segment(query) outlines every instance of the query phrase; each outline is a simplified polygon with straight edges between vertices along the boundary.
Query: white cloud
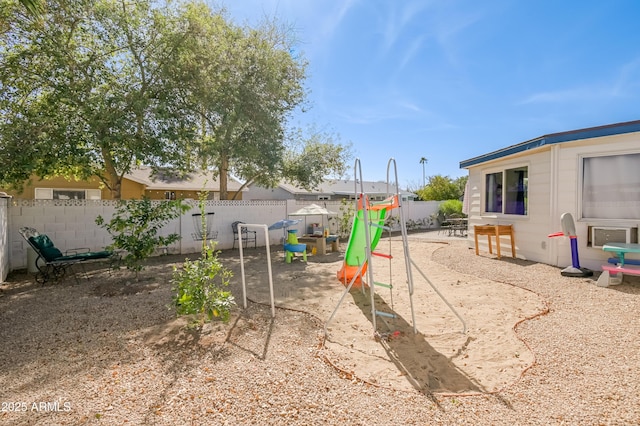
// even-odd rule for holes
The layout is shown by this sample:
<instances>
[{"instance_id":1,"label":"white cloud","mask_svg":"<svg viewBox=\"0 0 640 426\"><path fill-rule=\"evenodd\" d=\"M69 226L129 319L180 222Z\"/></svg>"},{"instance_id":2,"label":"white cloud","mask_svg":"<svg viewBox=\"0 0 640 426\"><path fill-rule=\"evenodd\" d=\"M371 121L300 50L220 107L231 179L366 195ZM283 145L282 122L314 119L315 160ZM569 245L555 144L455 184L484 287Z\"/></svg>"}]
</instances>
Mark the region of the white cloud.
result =
<instances>
[{"instance_id":1,"label":"white cloud","mask_svg":"<svg viewBox=\"0 0 640 426\"><path fill-rule=\"evenodd\" d=\"M625 64L621 67L617 77L612 86L611 91L614 95L625 96L631 91L637 90L640 85L638 82L640 81L640 58L637 59Z\"/></svg>"},{"instance_id":2,"label":"white cloud","mask_svg":"<svg viewBox=\"0 0 640 426\"><path fill-rule=\"evenodd\" d=\"M418 119L422 120L434 118L434 114L430 111L426 110L416 103L408 99L398 99L390 101L385 100L374 105L368 104L366 106L360 105L350 105L348 109L336 112L341 118L347 122L354 124L372 124L386 121L397 120L413 120Z\"/></svg>"},{"instance_id":3,"label":"white cloud","mask_svg":"<svg viewBox=\"0 0 640 426\"><path fill-rule=\"evenodd\" d=\"M409 25L413 21L420 17L423 11L429 7L432 2L421 0L408 3L394 2L386 3L390 6L388 10L383 11L385 16L383 32L384 38L382 49L384 53L394 46L399 38L401 38L403 32Z\"/></svg>"},{"instance_id":4,"label":"white cloud","mask_svg":"<svg viewBox=\"0 0 640 426\"><path fill-rule=\"evenodd\" d=\"M398 70L402 70L418 53L422 47L425 41L426 36L422 36L417 38L412 41L404 52L401 60L398 65Z\"/></svg>"}]
</instances>

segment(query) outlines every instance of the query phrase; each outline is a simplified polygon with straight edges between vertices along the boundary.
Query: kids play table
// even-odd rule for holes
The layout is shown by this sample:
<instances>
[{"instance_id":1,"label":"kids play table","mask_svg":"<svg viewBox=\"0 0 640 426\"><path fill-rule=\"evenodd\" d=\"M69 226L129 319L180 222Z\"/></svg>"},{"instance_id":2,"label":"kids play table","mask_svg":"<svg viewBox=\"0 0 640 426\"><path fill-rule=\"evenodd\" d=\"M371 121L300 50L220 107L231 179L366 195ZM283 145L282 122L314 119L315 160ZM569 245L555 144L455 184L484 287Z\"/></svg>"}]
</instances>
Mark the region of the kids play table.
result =
<instances>
[{"instance_id":1,"label":"kids play table","mask_svg":"<svg viewBox=\"0 0 640 426\"><path fill-rule=\"evenodd\" d=\"M614 253L618 258L620 262L616 265L608 264L602 266L603 272L596 285L605 287L614 284L611 275L612 273L616 278L615 283L618 284L622 282L622 274L636 275L640 275L640 267L638 266L625 264L625 255L632 253L640 253L640 244L630 243L608 243L602 246L603 251Z\"/></svg>"}]
</instances>

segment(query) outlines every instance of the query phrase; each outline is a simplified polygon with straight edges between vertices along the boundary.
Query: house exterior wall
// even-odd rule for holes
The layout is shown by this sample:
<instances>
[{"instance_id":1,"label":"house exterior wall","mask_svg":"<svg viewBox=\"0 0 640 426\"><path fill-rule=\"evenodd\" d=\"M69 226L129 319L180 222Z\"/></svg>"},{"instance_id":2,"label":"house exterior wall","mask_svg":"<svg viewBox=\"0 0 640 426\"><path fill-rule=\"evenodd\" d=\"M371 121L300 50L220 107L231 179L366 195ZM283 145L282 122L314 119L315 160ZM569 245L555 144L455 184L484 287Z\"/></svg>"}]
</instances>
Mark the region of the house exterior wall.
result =
<instances>
[{"instance_id":1,"label":"house exterior wall","mask_svg":"<svg viewBox=\"0 0 640 426\"><path fill-rule=\"evenodd\" d=\"M354 194L356 190L354 186L350 191L344 191L344 186L339 188L337 192L306 192L302 191L298 192L287 190L279 186L275 188L265 188L254 184L249 186L244 198L245 200L287 200L292 199L304 201L317 202L331 201L335 200L339 201L343 199L349 200L353 199ZM384 200L387 196L387 192L375 192L369 191L367 193L372 200ZM414 194L410 194L402 193L403 199L413 199ZM384 182L378 186L387 186ZM330 200L325 200L327 196Z\"/></svg>"},{"instance_id":2,"label":"house exterior wall","mask_svg":"<svg viewBox=\"0 0 640 426\"><path fill-rule=\"evenodd\" d=\"M328 194L298 194L293 197L297 200L315 202L321 201L322 202L327 201L331 201L340 200L344 197L338 195ZM329 198L329 200L324 200L325 196Z\"/></svg>"},{"instance_id":3,"label":"house exterior wall","mask_svg":"<svg viewBox=\"0 0 640 426\"><path fill-rule=\"evenodd\" d=\"M92 178L86 181L70 181L61 177L41 179L34 177L31 182L25 183L22 191L16 191L6 190L7 194L20 199L35 199L35 188L70 189L101 189L101 199L106 200L112 200L113 196L109 189L102 187L102 182L97 178ZM125 200L130 199L139 199L146 195L148 197L153 200L165 200L165 189L154 190L146 189L143 184L125 178L122 182L121 191L121 199ZM169 190L176 193L176 198L183 199L199 199L198 191L178 190ZM213 192L209 195L211 199L219 199L219 192ZM230 191L228 196L232 197L235 195L235 191ZM242 200L242 192L237 196L237 200Z\"/></svg>"},{"instance_id":4,"label":"house exterior wall","mask_svg":"<svg viewBox=\"0 0 640 426\"><path fill-rule=\"evenodd\" d=\"M190 191L163 189L158 190L154 190L146 189L145 194L149 199L154 200L162 200L166 199L165 192L174 192L176 196L176 199L191 200L199 200L200 191ZM207 199L212 200L219 200L219 192L210 192ZM236 192L229 192L229 196L232 197ZM239 200L242 200L242 193L239 193Z\"/></svg>"},{"instance_id":5,"label":"house exterior wall","mask_svg":"<svg viewBox=\"0 0 640 426\"><path fill-rule=\"evenodd\" d=\"M594 138L573 143L564 143L559 146L558 165L557 206L555 213L558 228L560 215L565 212L570 212L574 217L578 242L579 257L581 266L595 270L600 270L601 263L602 265L610 255L599 248L588 247L588 226L628 227L638 227L638 221L615 219L606 219L590 220L581 217L581 171L581 159L586 156L623 154L640 152L640 133L629 133L618 135ZM562 242L558 241L557 266L571 266L571 252L568 238L564 238ZM615 205L610 208L615 209Z\"/></svg>"},{"instance_id":6,"label":"house exterior wall","mask_svg":"<svg viewBox=\"0 0 640 426\"><path fill-rule=\"evenodd\" d=\"M504 159L485 163L469 168L469 227L468 240L470 248L474 246L474 237L473 226L491 224L512 224L514 229L517 256L525 259L542 262L549 263L547 239L550 217L549 213L550 201L548 190L550 175L549 168L550 148L534 153L519 155ZM485 193L484 176L488 173L492 173L522 166L528 166L528 190L527 215L519 215L492 213L484 213ZM479 241L479 248L483 251L488 251L487 237L481 237ZM510 247L509 237L501 237L503 247Z\"/></svg>"},{"instance_id":7,"label":"house exterior wall","mask_svg":"<svg viewBox=\"0 0 640 426\"><path fill-rule=\"evenodd\" d=\"M32 177L30 182L25 183L21 191L17 191L7 190L6 192L14 197L17 197L27 199L35 199L35 188L41 188L64 189L100 189L102 199L110 199L111 195L109 190L105 188L100 188L101 184L100 180L97 178L92 178L86 181L78 181L72 180L70 181L62 177L42 179L35 177Z\"/></svg>"},{"instance_id":8,"label":"house exterior wall","mask_svg":"<svg viewBox=\"0 0 640 426\"><path fill-rule=\"evenodd\" d=\"M562 231L560 218L565 211L573 216L576 228L580 266L599 271L601 265L610 256L599 248L588 247L588 226L639 226L636 222L625 220L588 220L580 217L581 204L581 161L584 156L640 152L640 133L628 133L619 135L601 137L560 143L479 164L469 167L470 209L468 243L470 247L474 246L473 226L485 224L513 224L515 232L516 252L519 258L550 264L564 268L572 265L572 257L570 239L565 237L548 238L549 234ZM523 165L528 165L528 212L526 216L484 213L484 174ZM488 251L487 239L484 237L479 239L480 250ZM503 249L509 245L508 238L502 237Z\"/></svg>"},{"instance_id":9,"label":"house exterior wall","mask_svg":"<svg viewBox=\"0 0 640 426\"><path fill-rule=\"evenodd\" d=\"M249 185L248 190L244 195L244 199L249 200L283 200L292 199L293 195L289 192L280 187L272 188L266 188L256 185Z\"/></svg>"},{"instance_id":10,"label":"house exterior wall","mask_svg":"<svg viewBox=\"0 0 640 426\"><path fill-rule=\"evenodd\" d=\"M145 185L127 179L123 179L121 189L121 199L127 200L128 199L139 199L143 197L145 193ZM114 199L109 192L109 196L104 199Z\"/></svg>"}]
</instances>

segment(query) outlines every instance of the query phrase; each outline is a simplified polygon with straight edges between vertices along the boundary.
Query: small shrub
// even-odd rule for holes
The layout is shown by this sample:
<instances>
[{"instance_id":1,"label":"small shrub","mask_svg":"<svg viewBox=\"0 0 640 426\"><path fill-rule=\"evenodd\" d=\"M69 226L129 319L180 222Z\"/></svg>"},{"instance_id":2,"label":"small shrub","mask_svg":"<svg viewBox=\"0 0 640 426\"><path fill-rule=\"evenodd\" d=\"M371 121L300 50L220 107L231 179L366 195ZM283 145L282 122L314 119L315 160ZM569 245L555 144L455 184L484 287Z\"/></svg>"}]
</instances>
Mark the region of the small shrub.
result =
<instances>
[{"instance_id":1,"label":"small shrub","mask_svg":"<svg viewBox=\"0 0 640 426\"><path fill-rule=\"evenodd\" d=\"M175 267L172 280L173 302L177 315L195 315L209 321L219 319L226 322L229 318L231 310L235 304L234 298L231 293L225 289L228 285L232 273L222 265L218 258L219 251L215 250L217 242L213 241L208 242L205 214L205 203L208 197L208 192L204 190L199 193L199 207L202 219L201 225L203 232L202 250L200 259L193 261L186 259L181 270Z\"/></svg>"},{"instance_id":2,"label":"small shrub","mask_svg":"<svg viewBox=\"0 0 640 426\"><path fill-rule=\"evenodd\" d=\"M340 213L338 227L338 233L340 238L347 239L350 237L355 213L355 209L354 202L344 199L341 200Z\"/></svg>"},{"instance_id":3,"label":"small shrub","mask_svg":"<svg viewBox=\"0 0 640 426\"><path fill-rule=\"evenodd\" d=\"M209 242L200 259L194 261L186 260L181 270L175 267L172 280L173 302L178 315L197 315L208 321L219 319L226 322L229 318L231 310L235 305L235 301L230 291L226 290L233 272L224 267L218 258L219 251L215 251L216 242Z\"/></svg>"},{"instance_id":4,"label":"small shrub","mask_svg":"<svg viewBox=\"0 0 640 426\"><path fill-rule=\"evenodd\" d=\"M133 270L138 278L138 272L143 269L143 262L154 253L157 248L170 245L180 239L180 235L175 233L167 236L158 235L159 230L170 221L178 217L190 207L179 200L165 201L154 203L146 197L140 200L124 200L120 202L115 213L109 222L105 222L102 216L96 217L96 224L106 229L113 238L113 243L109 245L109 249L118 249L126 251L123 262L129 270Z\"/></svg>"},{"instance_id":5,"label":"small shrub","mask_svg":"<svg viewBox=\"0 0 640 426\"><path fill-rule=\"evenodd\" d=\"M443 218L446 218L454 214L463 217L462 210L462 201L454 199L452 200L447 200L442 202L439 207L438 215Z\"/></svg>"}]
</instances>

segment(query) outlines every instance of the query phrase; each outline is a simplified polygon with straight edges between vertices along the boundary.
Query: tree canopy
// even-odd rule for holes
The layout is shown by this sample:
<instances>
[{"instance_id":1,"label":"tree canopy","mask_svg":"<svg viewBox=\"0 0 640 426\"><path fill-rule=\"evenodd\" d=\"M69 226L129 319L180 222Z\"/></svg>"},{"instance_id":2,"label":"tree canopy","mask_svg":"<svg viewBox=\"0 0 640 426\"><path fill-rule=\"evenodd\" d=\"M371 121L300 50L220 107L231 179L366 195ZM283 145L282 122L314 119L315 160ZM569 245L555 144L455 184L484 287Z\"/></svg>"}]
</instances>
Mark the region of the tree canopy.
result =
<instances>
[{"instance_id":1,"label":"tree canopy","mask_svg":"<svg viewBox=\"0 0 640 426\"><path fill-rule=\"evenodd\" d=\"M11 28L1 39L0 49L3 59L0 69L1 96L0 107L4 114L0 126L0 150L10 163L0 174L0 181L18 186L33 174L41 177L59 175L80 180L97 175L118 199L122 176L138 163L153 164L169 163L180 157L181 145L189 134L181 124L179 112L171 108L171 100L166 98L159 72L161 64L171 49L162 37L163 20L154 18L154 13L148 1L131 2L78 0L50 2L43 13L47 16L40 20L24 19L16 12Z\"/></svg>"},{"instance_id":2,"label":"tree canopy","mask_svg":"<svg viewBox=\"0 0 640 426\"><path fill-rule=\"evenodd\" d=\"M436 175L428 177L426 186L416 191L420 198L424 201L460 200L464 194L464 190L468 177L466 176L453 179L448 176Z\"/></svg>"},{"instance_id":3,"label":"tree canopy","mask_svg":"<svg viewBox=\"0 0 640 426\"><path fill-rule=\"evenodd\" d=\"M227 175L271 185L283 179L306 186L314 185L330 173L340 173L349 154L349 148L338 143L332 135L319 132L307 134L286 129L291 113L305 104L306 63L299 53L293 58L291 32L270 20L255 28L233 25L223 14L200 2L188 2L176 7L159 6L158 2L147 0L128 2L116 0L58 0L40 9L43 19L29 19L21 4L5 3L1 12L9 24L0 35L0 111L0 152L9 164L0 171L0 186L20 187L30 176L49 177L57 175L79 179L98 176L115 197L119 199L122 177L138 164L189 171L199 167L212 170L219 176L221 199L227 199ZM310 156L327 160L307 164L302 168L300 161Z\"/></svg>"}]
</instances>

